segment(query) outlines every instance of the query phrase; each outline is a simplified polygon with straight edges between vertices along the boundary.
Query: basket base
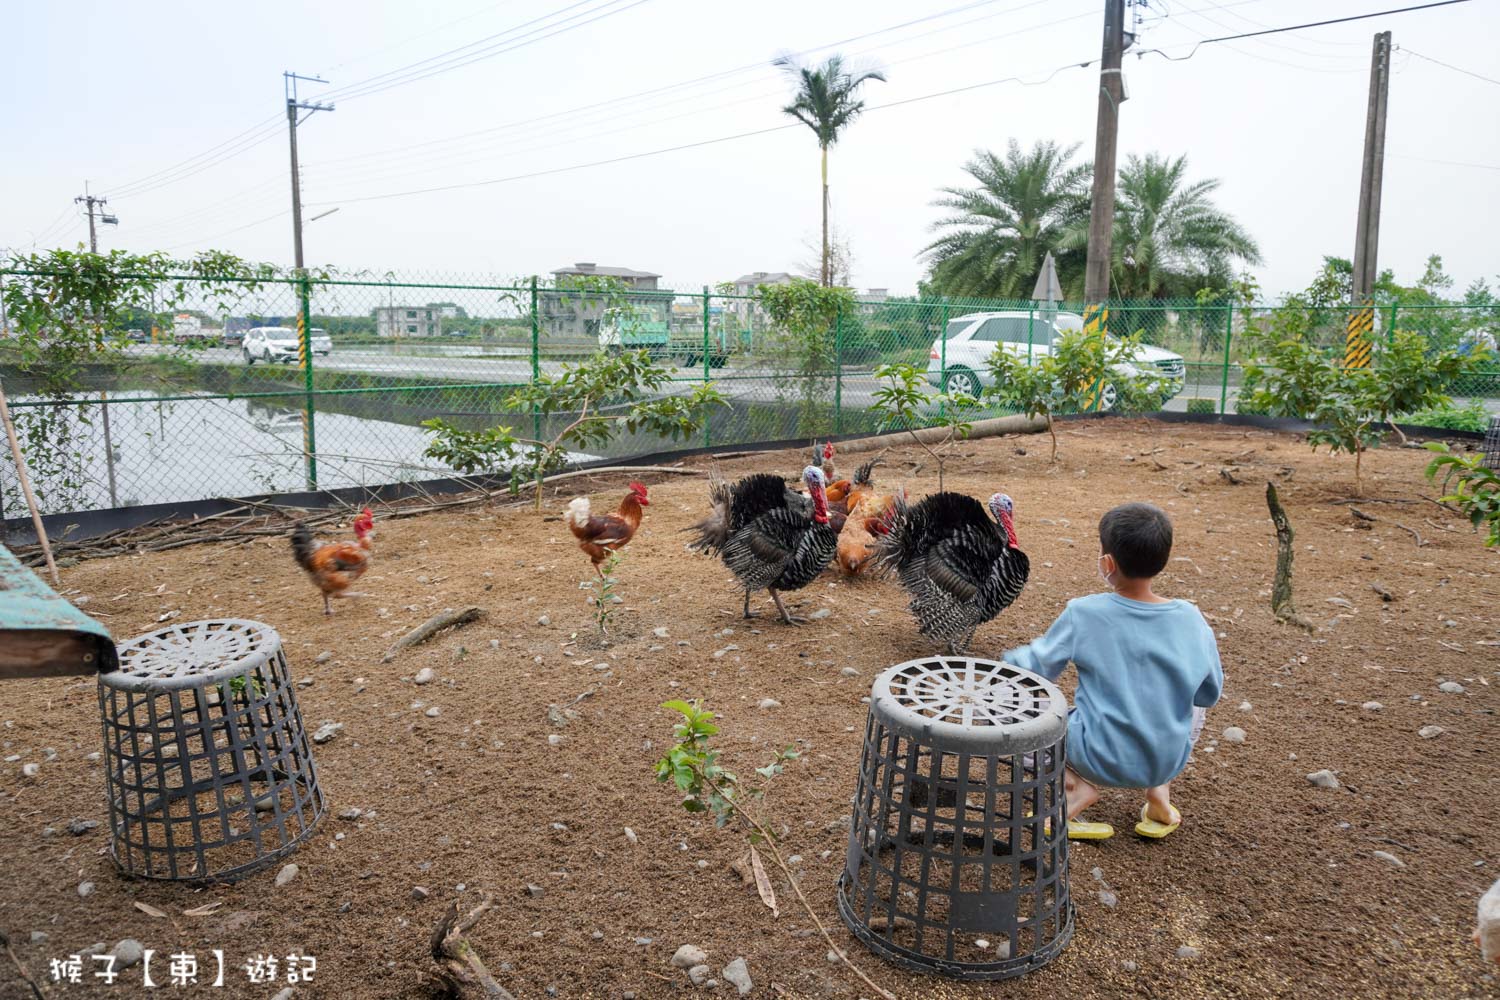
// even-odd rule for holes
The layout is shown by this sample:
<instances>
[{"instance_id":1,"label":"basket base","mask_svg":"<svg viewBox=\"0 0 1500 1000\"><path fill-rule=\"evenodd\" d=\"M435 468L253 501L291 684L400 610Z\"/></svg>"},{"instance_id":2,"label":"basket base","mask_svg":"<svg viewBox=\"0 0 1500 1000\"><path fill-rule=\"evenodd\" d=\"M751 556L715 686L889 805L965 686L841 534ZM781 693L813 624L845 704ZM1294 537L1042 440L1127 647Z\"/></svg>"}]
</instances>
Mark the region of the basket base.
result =
<instances>
[{"instance_id":1,"label":"basket base","mask_svg":"<svg viewBox=\"0 0 1500 1000\"><path fill-rule=\"evenodd\" d=\"M903 947L873 931L858 919L848 896L851 879L847 870L840 874L836 891L837 909L842 920L850 932L878 956L904 969L925 974L935 974L963 981L994 981L1014 978L1037 970L1052 961L1070 941L1074 930L1075 911L1072 902L1068 902L1065 926L1056 937L1028 955L995 962L973 963L950 961L922 954Z\"/></svg>"}]
</instances>

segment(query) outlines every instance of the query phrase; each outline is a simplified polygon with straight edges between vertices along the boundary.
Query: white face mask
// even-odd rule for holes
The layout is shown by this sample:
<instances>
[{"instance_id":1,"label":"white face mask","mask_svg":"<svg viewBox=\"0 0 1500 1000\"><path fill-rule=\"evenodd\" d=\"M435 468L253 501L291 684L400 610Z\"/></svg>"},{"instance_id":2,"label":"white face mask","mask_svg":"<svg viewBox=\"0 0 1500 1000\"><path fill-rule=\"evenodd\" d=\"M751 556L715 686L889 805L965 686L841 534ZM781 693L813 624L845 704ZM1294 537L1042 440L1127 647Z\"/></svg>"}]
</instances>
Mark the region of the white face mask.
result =
<instances>
[{"instance_id":1,"label":"white face mask","mask_svg":"<svg viewBox=\"0 0 1500 1000\"><path fill-rule=\"evenodd\" d=\"M1112 578L1115 572L1106 572L1104 568L1104 563L1105 555L1100 555L1098 562L1098 575L1101 580L1106 586L1113 587Z\"/></svg>"}]
</instances>

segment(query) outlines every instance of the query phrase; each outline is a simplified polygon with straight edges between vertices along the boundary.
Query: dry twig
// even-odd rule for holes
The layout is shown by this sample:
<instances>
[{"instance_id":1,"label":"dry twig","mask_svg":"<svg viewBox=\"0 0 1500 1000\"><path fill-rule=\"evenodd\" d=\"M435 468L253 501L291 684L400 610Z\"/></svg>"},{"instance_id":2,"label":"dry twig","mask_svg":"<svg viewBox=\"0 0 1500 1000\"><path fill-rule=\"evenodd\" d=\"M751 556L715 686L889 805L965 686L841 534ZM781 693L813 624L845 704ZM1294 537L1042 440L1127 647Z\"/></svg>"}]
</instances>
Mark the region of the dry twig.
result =
<instances>
[{"instance_id":1,"label":"dry twig","mask_svg":"<svg viewBox=\"0 0 1500 1000\"><path fill-rule=\"evenodd\" d=\"M32 978L28 970L14 951L10 937L4 930L0 930L0 942L18 970L22 979L30 988L34 1000L46 1000L46 995L38 982Z\"/></svg>"},{"instance_id":2,"label":"dry twig","mask_svg":"<svg viewBox=\"0 0 1500 1000\"><path fill-rule=\"evenodd\" d=\"M382 663L390 662L402 651L410 647L423 643L439 632L450 627L461 626L476 620L484 614L478 606L469 606L458 610L446 611L432 617L395 642L382 658Z\"/></svg>"},{"instance_id":3,"label":"dry twig","mask_svg":"<svg viewBox=\"0 0 1500 1000\"><path fill-rule=\"evenodd\" d=\"M495 980L464 935L493 904L493 896L486 892L476 907L460 917L458 902L454 901L435 927L430 938L430 951L439 968L439 974L454 995L461 994L464 987L478 985L484 996L501 1000L515 1000L514 996Z\"/></svg>"},{"instance_id":4,"label":"dry twig","mask_svg":"<svg viewBox=\"0 0 1500 1000\"><path fill-rule=\"evenodd\" d=\"M1358 519L1372 523L1390 523L1410 533L1414 538L1417 547L1423 547L1426 543L1422 536L1415 530L1399 522L1376 517L1368 514L1351 504L1348 509Z\"/></svg>"}]
</instances>

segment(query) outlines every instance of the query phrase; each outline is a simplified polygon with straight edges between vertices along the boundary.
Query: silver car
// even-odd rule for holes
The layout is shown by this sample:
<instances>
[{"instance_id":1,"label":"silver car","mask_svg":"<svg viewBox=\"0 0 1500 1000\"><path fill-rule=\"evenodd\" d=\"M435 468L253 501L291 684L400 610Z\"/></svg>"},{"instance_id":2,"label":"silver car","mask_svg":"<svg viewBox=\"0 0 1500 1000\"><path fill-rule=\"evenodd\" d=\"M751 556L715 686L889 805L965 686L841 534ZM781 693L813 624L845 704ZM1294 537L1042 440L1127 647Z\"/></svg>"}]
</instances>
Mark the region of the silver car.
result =
<instances>
[{"instance_id":1,"label":"silver car","mask_svg":"<svg viewBox=\"0 0 1500 1000\"><path fill-rule=\"evenodd\" d=\"M247 365L252 365L258 361L269 363L279 362L285 364L290 364L299 360L300 350L297 331L290 327L255 327L245 333L242 348L242 357ZM325 332L316 328L311 330L310 345L314 353L326 356L331 350L331 341Z\"/></svg>"},{"instance_id":2,"label":"silver car","mask_svg":"<svg viewBox=\"0 0 1500 1000\"><path fill-rule=\"evenodd\" d=\"M972 313L949 321L944 337L932 344L926 374L930 383L947 391L977 396L994 382L988 362L992 354L1002 349L1027 357L1028 361L1050 354L1053 342L1063 333L1084 329L1083 316L1062 311L1049 317L1038 312L1014 311ZM1142 375L1157 381L1165 400L1182 391L1185 369L1184 359L1178 354L1148 345L1140 345L1127 365L1120 367L1121 375ZM1112 409L1116 398L1113 385L1104 386L1103 409Z\"/></svg>"}]
</instances>

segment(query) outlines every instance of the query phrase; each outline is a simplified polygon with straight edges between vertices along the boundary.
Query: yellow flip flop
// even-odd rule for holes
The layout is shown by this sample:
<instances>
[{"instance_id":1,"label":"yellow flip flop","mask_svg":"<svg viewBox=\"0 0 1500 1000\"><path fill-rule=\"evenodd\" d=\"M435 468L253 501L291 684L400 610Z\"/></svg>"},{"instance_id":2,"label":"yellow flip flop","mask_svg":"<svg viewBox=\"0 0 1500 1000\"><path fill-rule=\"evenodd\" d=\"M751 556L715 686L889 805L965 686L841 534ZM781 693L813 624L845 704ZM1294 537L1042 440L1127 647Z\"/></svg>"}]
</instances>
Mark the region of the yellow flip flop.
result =
<instances>
[{"instance_id":1,"label":"yellow flip flop","mask_svg":"<svg viewBox=\"0 0 1500 1000\"><path fill-rule=\"evenodd\" d=\"M1067 830L1067 835L1069 840L1099 841L1108 839L1114 835L1115 830L1109 823L1069 820Z\"/></svg>"},{"instance_id":2,"label":"yellow flip flop","mask_svg":"<svg viewBox=\"0 0 1500 1000\"><path fill-rule=\"evenodd\" d=\"M1169 824L1165 824L1148 818L1147 814L1148 804L1143 804L1141 812L1141 821L1135 825L1135 831L1138 835L1151 839L1163 839L1176 831L1181 824L1181 814L1174 807L1172 811L1178 815L1177 821Z\"/></svg>"}]
</instances>

